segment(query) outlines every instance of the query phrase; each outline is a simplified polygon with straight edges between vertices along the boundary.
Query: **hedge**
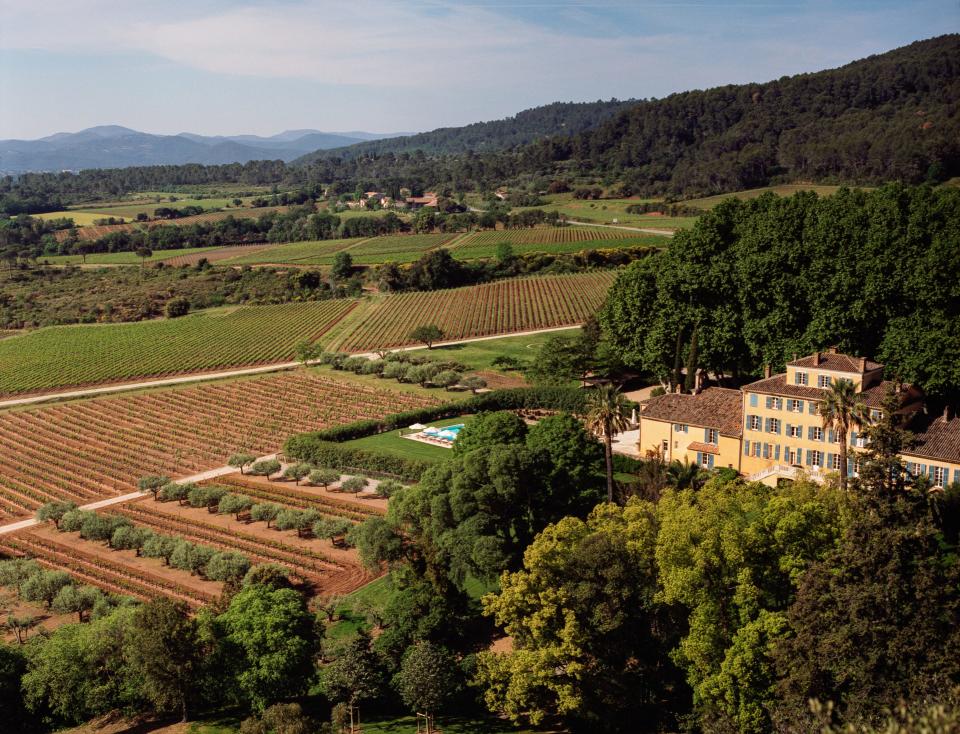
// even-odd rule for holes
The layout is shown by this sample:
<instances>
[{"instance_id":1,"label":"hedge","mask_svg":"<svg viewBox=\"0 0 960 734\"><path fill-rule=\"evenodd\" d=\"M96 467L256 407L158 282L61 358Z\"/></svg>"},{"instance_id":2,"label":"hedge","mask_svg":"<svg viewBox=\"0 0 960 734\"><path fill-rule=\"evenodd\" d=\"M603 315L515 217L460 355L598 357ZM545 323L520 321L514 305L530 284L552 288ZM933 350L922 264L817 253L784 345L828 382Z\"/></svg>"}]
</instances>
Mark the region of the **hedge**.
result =
<instances>
[{"instance_id":1,"label":"hedge","mask_svg":"<svg viewBox=\"0 0 960 734\"><path fill-rule=\"evenodd\" d=\"M395 477L405 481L416 482L432 462L405 458L373 450L350 448L339 444L351 440L406 427L414 423L425 423L485 411L529 409L549 409L581 414L585 411L588 393L578 388L560 387L533 387L495 390L450 403L389 415L379 420L373 419L363 420L318 431L297 434L287 439L283 450L287 456L319 466L350 472L358 471Z\"/></svg>"},{"instance_id":2,"label":"hedge","mask_svg":"<svg viewBox=\"0 0 960 734\"><path fill-rule=\"evenodd\" d=\"M317 466L330 468L353 474L360 473L392 477L409 482L415 482L419 480L426 469L433 466L433 462L407 458L383 452L347 447L335 442L322 440L311 434L299 434L288 439L284 447L285 453L289 456Z\"/></svg>"}]
</instances>

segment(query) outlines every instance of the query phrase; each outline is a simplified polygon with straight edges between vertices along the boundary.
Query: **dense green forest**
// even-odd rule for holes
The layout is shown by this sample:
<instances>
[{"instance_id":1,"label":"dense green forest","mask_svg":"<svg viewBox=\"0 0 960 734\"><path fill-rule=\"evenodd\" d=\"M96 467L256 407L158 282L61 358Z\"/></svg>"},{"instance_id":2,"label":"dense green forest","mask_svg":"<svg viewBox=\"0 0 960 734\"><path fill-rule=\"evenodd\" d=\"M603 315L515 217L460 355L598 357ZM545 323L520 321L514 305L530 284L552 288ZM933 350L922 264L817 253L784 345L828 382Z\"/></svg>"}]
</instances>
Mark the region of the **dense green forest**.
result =
<instances>
[{"instance_id":1,"label":"dense green forest","mask_svg":"<svg viewBox=\"0 0 960 734\"><path fill-rule=\"evenodd\" d=\"M321 183L379 189L395 195L402 186L418 190L440 187L456 190L489 190L504 183L547 183L558 176L623 182L635 193L682 195L712 194L762 186L772 182L803 180L867 184L893 180L938 182L960 174L960 36L953 34L923 41L835 69L758 83L687 92L635 103L594 127L574 135L552 136L504 150L487 151L494 143L481 139L476 144L485 146L447 155L432 152L454 142L432 142L414 151L386 149L390 141L375 142L373 151L340 156L325 154L301 167L268 160L218 166L160 166L50 174L29 174L0 181L0 209L10 214L58 209L66 202L181 185L227 183L289 187ZM500 135L499 123L484 123L484 135ZM467 133L458 133L456 146L468 145ZM578 109L559 107L557 113Z\"/></svg>"},{"instance_id":2,"label":"dense green forest","mask_svg":"<svg viewBox=\"0 0 960 734\"><path fill-rule=\"evenodd\" d=\"M430 154L456 154L470 151L485 152L508 149L542 138L558 135L570 136L592 128L624 109L636 104L634 100L622 101L613 99L586 103L558 102L522 111L513 116L499 120L475 123L460 127L441 128L425 133L365 142L326 151L317 151L293 161L295 165L306 164L323 157L342 158L421 151Z\"/></svg>"},{"instance_id":3,"label":"dense green forest","mask_svg":"<svg viewBox=\"0 0 960 734\"><path fill-rule=\"evenodd\" d=\"M872 357L887 365L888 376L920 385L934 400L960 401L960 189L892 184L873 191L841 189L836 195L820 198L808 192L781 199L769 193L752 201L729 200L702 217L691 231L678 233L662 253L629 266L614 285L600 320L623 361L671 384L681 381L674 375L678 365L697 365L718 375L741 377L758 373L763 363L780 367L795 354L806 354L835 344L844 352Z\"/></svg>"}]
</instances>

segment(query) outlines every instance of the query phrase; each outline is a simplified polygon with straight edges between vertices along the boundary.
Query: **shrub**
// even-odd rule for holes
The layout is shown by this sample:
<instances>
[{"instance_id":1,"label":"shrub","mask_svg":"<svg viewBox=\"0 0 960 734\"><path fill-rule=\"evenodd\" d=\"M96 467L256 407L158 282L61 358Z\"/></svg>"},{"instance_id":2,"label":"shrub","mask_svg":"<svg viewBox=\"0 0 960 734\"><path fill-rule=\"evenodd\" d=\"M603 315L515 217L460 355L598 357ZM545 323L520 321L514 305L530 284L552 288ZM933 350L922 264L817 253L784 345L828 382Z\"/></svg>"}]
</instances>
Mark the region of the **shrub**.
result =
<instances>
[{"instance_id":1,"label":"shrub","mask_svg":"<svg viewBox=\"0 0 960 734\"><path fill-rule=\"evenodd\" d=\"M175 500L182 504L188 498L189 494L197 485L190 483L181 484L176 482L172 482L165 485L160 491L157 498L163 501L171 501Z\"/></svg>"},{"instance_id":2,"label":"shrub","mask_svg":"<svg viewBox=\"0 0 960 734\"><path fill-rule=\"evenodd\" d=\"M215 485L209 486L196 486L188 492L187 498L190 505L198 508L218 506L220 501L228 492L226 488Z\"/></svg>"},{"instance_id":3,"label":"shrub","mask_svg":"<svg viewBox=\"0 0 960 734\"><path fill-rule=\"evenodd\" d=\"M80 530L86 519L94 514L94 512L77 509L65 513L61 518L58 529L63 532L76 532Z\"/></svg>"},{"instance_id":4,"label":"shrub","mask_svg":"<svg viewBox=\"0 0 960 734\"><path fill-rule=\"evenodd\" d=\"M407 366L402 361L391 361L385 365L380 375L385 378L392 379L402 380L407 370Z\"/></svg>"},{"instance_id":5,"label":"shrub","mask_svg":"<svg viewBox=\"0 0 960 734\"><path fill-rule=\"evenodd\" d=\"M360 373L366 365L370 363L370 360L364 357L354 356L343 361L342 368L344 370L356 373Z\"/></svg>"},{"instance_id":6,"label":"shrub","mask_svg":"<svg viewBox=\"0 0 960 734\"><path fill-rule=\"evenodd\" d=\"M451 387L458 384L461 379L461 375L455 371L449 370L445 370L438 373L431 378L432 383L448 390Z\"/></svg>"},{"instance_id":7,"label":"shrub","mask_svg":"<svg viewBox=\"0 0 960 734\"><path fill-rule=\"evenodd\" d=\"M177 539L172 536L158 533L154 533L145 540L141 551L143 556L150 558L159 558L163 559L165 564L169 565L170 561L170 557L177 545Z\"/></svg>"},{"instance_id":8,"label":"shrub","mask_svg":"<svg viewBox=\"0 0 960 734\"><path fill-rule=\"evenodd\" d=\"M366 364L361 368L360 373L366 375L380 375L385 368L385 364L383 360L366 360Z\"/></svg>"},{"instance_id":9,"label":"shrub","mask_svg":"<svg viewBox=\"0 0 960 734\"><path fill-rule=\"evenodd\" d=\"M288 530L296 528L301 511L290 508L286 508L279 511L275 518L275 526L280 530Z\"/></svg>"},{"instance_id":10,"label":"shrub","mask_svg":"<svg viewBox=\"0 0 960 734\"><path fill-rule=\"evenodd\" d=\"M188 299L183 297L177 297L167 301L165 308L165 314L167 318L175 318L185 316L190 311L190 303Z\"/></svg>"},{"instance_id":11,"label":"shrub","mask_svg":"<svg viewBox=\"0 0 960 734\"><path fill-rule=\"evenodd\" d=\"M80 536L86 540L97 541L103 541L109 543L114 532L118 528L131 525L131 521L124 517L114 516L99 515L92 513L84 521L80 529Z\"/></svg>"},{"instance_id":12,"label":"shrub","mask_svg":"<svg viewBox=\"0 0 960 734\"><path fill-rule=\"evenodd\" d=\"M138 556L140 555L144 544L151 535L150 531L145 528L140 528L127 525L115 529L110 539L110 547L116 550L136 550Z\"/></svg>"},{"instance_id":13,"label":"shrub","mask_svg":"<svg viewBox=\"0 0 960 734\"><path fill-rule=\"evenodd\" d=\"M461 380L460 383L463 387L470 389L473 394L476 394L477 390L487 387L487 381L481 377L475 375L471 375Z\"/></svg>"},{"instance_id":14,"label":"shrub","mask_svg":"<svg viewBox=\"0 0 960 734\"><path fill-rule=\"evenodd\" d=\"M322 518L314 523L312 527L312 531L315 537L332 539L337 536L346 535L354 525L350 521L344 518Z\"/></svg>"}]
</instances>

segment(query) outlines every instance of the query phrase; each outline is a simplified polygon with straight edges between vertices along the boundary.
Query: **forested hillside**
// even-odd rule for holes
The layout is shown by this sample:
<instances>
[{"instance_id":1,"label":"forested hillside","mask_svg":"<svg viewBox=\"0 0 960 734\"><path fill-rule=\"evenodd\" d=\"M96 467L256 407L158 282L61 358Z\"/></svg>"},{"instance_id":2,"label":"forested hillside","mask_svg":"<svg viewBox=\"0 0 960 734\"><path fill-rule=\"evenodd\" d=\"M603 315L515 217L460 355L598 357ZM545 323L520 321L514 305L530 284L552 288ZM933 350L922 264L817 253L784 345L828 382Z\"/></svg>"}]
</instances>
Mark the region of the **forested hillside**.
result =
<instances>
[{"instance_id":1,"label":"forested hillside","mask_svg":"<svg viewBox=\"0 0 960 734\"><path fill-rule=\"evenodd\" d=\"M460 127L448 127L414 135L365 142L329 150L319 150L295 160L294 164L305 164L323 158L346 158L420 151L430 154L453 154L471 151L478 152L498 151L525 144L544 137L572 135L590 129L635 104L634 100L623 101L613 100L585 103L559 102L525 110L511 117L499 120L475 123Z\"/></svg>"},{"instance_id":2,"label":"forested hillside","mask_svg":"<svg viewBox=\"0 0 960 734\"><path fill-rule=\"evenodd\" d=\"M272 160L220 166L164 166L32 175L0 181L0 207L15 215L17 206L34 211L45 202L201 183L275 184L279 186L338 183L347 189L375 187L393 194L403 186L414 188L489 189L505 183L545 183L557 177L623 181L635 193L686 195L721 193L786 181L807 180L869 184L898 179L910 183L941 181L960 174L960 35L952 34L919 42L836 69L767 82L680 93L663 99L637 102L596 127L573 135L556 135L505 150L485 152L496 145L507 145L562 121L561 105L529 111L532 116L427 134L428 148L410 152L407 141L400 152L363 148L363 155L323 156L298 167ZM573 118L585 125L599 111L589 104ZM477 147L455 154L438 154L434 150L462 150L469 144Z\"/></svg>"}]
</instances>

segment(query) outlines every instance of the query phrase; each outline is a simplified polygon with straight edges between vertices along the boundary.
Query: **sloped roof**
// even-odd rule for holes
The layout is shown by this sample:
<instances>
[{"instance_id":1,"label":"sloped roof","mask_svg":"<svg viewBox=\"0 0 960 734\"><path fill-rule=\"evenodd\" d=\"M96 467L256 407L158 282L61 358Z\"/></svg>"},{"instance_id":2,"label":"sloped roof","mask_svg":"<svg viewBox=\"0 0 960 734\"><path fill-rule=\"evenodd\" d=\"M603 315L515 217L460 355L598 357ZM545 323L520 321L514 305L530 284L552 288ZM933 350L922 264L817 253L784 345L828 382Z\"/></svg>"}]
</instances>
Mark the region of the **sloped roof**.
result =
<instances>
[{"instance_id":1,"label":"sloped roof","mask_svg":"<svg viewBox=\"0 0 960 734\"><path fill-rule=\"evenodd\" d=\"M822 398L828 389L808 386L788 384L786 374L779 374L744 386L742 390L759 393L818 401ZM896 383L892 381L883 380L859 393L867 407L878 408L882 406L883 399L891 389L895 389ZM905 384L901 388L906 391L911 390L911 385Z\"/></svg>"},{"instance_id":2,"label":"sloped roof","mask_svg":"<svg viewBox=\"0 0 960 734\"><path fill-rule=\"evenodd\" d=\"M913 428L916 442L913 447L904 451L906 454L954 463L960 463L960 417L954 417L950 420L946 420L941 416L932 419L928 417L924 422Z\"/></svg>"},{"instance_id":3,"label":"sloped roof","mask_svg":"<svg viewBox=\"0 0 960 734\"><path fill-rule=\"evenodd\" d=\"M717 429L722 434L733 436L741 436L742 412L742 394L739 390L715 387L711 387L696 395L672 393L650 398L643 410L641 419L650 419Z\"/></svg>"},{"instance_id":4,"label":"sloped roof","mask_svg":"<svg viewBox=\"0 0 960 734\"><path fill-rule=\"evenodd\" d=\"M823 369L827 370L860 374L864 371L860 369L860 358L842 354L827 352L821 352L818 364L816 354L806 356L788 363L788 366ZM884 366L866 359L865 369L869 372Z\"/></svg>"}]
</instances>

